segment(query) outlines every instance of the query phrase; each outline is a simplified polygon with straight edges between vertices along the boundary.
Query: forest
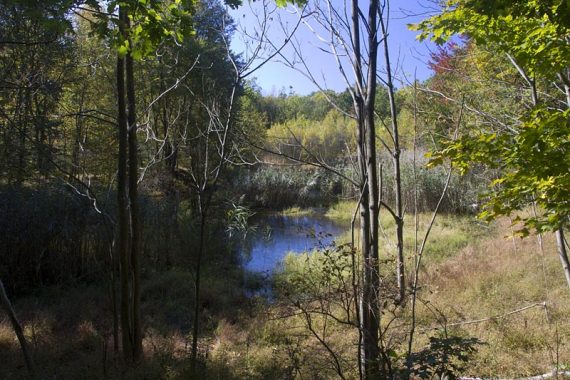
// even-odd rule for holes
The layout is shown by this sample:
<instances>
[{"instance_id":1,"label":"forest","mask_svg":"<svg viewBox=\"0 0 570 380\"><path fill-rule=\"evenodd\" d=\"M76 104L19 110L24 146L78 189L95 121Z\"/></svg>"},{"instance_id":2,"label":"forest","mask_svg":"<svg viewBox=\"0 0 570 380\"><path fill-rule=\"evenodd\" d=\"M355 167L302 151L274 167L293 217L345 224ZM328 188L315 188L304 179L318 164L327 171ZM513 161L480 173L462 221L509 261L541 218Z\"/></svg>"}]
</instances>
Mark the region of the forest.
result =
<instances>
[{"instance_id":1,"label":"forest","mask_svg":"<svg viewBox=\"0 0 570 380\"><path fill-rule=\"evenodd\" d=\"M0 379L344 379L570 379L570 268L568 234L570 223L570 2L563 0L423 0L420 20L407 27L434 47L426 59L431 75L424 80L402 70L391 30L397 2L388 0L260 0L254 3L235 0L0 0ZM260 70L275 60L302 75L316 90L298 95L292 87L269 91L255 80ZM331 89L310 63L311 46L327 54L321 65L336 69L345 89ZM316 36L314 45L299 42L296 36L305 27ZM234 20L232 10L249 8L254 16ZM244 41L242 52L235 49L237 39Z\"/></svg>"}]
</instances>

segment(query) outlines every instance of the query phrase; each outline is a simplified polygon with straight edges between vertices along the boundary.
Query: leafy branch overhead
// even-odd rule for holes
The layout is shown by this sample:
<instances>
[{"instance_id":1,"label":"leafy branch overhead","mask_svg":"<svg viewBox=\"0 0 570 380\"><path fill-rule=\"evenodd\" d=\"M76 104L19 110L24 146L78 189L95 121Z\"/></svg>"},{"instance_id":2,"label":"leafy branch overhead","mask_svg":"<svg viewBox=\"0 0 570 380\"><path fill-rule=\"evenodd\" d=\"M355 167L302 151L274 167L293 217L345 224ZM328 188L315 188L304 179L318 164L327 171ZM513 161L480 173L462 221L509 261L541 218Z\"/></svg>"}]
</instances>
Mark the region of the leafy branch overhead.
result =
<instances>
[{"instance_id":1,"label":"leafy branch overhead","mask_svg":"<svg viewBox=\"0 0 570 380\"><path fill-rule=\"evenodd\" d=\"M519 232L527 236L531 227L540 232L555 230L561 226L570 215L570 172L567 167L570 160L570 111L553 111L543 108L539 108L532 111L515 134L503 134L480 132L464 136L456 141L445 142L441 150L430 154L430 167L442 164L446 158L451 158L456 168L463 174L476 164L481 164L500 170L501 175L491 183L491 188L488 193L484 211L479 215L484 219L489 221L501 215L508 215L527 206L530 200L534 200L546 212L542 215L516 219L524 222L526 226Z\"/></svg>"},{"instance_id":2,"label":"leafy branch overhead","mask_svg":"<svg viewBox=\"0 0 570 380\"><path fill-rule=\"evenodd\" d=\"M138 60L153 53L160 44L169 39L176 43L181 43L185 37L196 35L193 24L193 18L199 6L199 1L193 0L114 0L102 3L98 0L88 0L84 3L93 11L93 30L98 36L111 41L113 47L117 49L118 53L123 56L130 52ZM119 20L116 10L119 6L123 7L128 14L131 25L126 37L119 32ZM235 9L242 4L242 0L225 0L224 3L231 8ZM280 7L286 6L290 1L284 0L276 0L276 4ZM307 2L303 0L295 0L290 3L302 5Z\"/></svg>"},{"instance_id":3,"label":"leafy branch overhead","mask_svg":"<svg viewBox=\"0 0 570 380\"><path fill-rule=\"evenodd\" d=\"M441 13L409 27L420 32L419 40L430 39L441 45L456 35L462 35L481 46L485 46L507 55L533 92L533 105L499 132L482 130L480 126L470 128L461 139L444 143L442 148L431 155L430 166L440 165L446 159L451 159L462 174L481 164L498 170L498 177L490 185L484 210L479 216L487 221L502 215L510 215L535 203L543 210L542 215L527 217L517 216L514 221L525 224L519 233L524 236L529 234L531 229L540 232L558 230L567 222L570 215L570 132L569 115L570 99L568 71L570 60L570 10L568 1L538 1L504 0L496 2L479 0L452 0L447 2ZM536 85L544 82L555 82L555 88L562 89L563 96L555 102L549 99L543 103L538 99Z\"/></svg>"},{"instance_id":4,"label":"leafy branch overhead","mask_svg":"<svg viewBox=\"0 0 570 380\"><path fill-rule=\"evenodd\" d=\"M409 27L413 30L419 31L418 40L430 39L439 44L446 42L453 36L459 34L464 35L481 45L491 45L498 50L513 56L517 62L527 70L529 75L536 75L554 78L560 71L565 69L570 61L570 50L567 45L570 34L570 12L567 1L545 1L502 1L498 2L478 0L449 0L441 13Z\"/></svg>"},{"instance_id":5,"label":"leafy branch overhead","mask_svg":"<svg viewBox=\"0 0 570 380\"><path fill-rule=\"evenodd\" d=\"M136 0L122 1L114 0L106 3L104 9L98 0L88 0L86 4L92 9L94 19L93 32L102 38L109 39L122 57L130 51L135 59L140 59L152 53L164 40L171 39L179 44L185 37L194 34L191 16L196 5L194 0L175 0L171 1L147 0ZM116 13L117 6L123 7L128 13L131 26L125 38L119 31L119 19Z\"/></svg>"}]
</instances>

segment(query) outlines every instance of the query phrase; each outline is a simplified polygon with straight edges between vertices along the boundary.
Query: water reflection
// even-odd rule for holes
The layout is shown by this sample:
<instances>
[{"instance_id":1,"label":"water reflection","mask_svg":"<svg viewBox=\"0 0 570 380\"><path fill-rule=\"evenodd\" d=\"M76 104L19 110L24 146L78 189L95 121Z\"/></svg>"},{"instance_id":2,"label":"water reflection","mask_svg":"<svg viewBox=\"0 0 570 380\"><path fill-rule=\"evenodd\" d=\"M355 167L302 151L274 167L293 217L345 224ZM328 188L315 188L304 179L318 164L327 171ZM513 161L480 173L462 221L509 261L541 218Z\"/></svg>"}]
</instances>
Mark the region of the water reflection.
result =
<instances>
[{"instance_id":1,"label":"water reflection","mask_svg":"<svg viewBox=\"0 0 570 380\"><path fill-rule=\"evenodd\" d=\"M346 228L321 215L295 216L287 216L276 214L258 216L253 222L257 227L258 233L253 236L242 253L246 259L245 268L250 271L264 273L268 275L276 269L281 261L288 252L294 252L298 253L331 245L336 237L342 233Z\"/></svg>"}]
</instances>

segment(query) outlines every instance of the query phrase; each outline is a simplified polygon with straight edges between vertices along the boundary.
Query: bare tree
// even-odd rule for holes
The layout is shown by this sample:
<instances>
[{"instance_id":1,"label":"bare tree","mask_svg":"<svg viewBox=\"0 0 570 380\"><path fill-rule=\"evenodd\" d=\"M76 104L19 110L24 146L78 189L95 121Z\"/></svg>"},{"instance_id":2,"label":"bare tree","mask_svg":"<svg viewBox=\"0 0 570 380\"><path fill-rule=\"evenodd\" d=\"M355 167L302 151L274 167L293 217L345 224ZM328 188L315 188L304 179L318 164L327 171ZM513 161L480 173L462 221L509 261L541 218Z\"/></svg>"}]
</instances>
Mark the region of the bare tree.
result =
<instances>
[{"instance_id":1,"label":"bare tree","mask_svg":"<svg viewBox=\"0 0 570 380\"><path fill-rule=\"evenodd\" d=\"M389 1L372 0L365 5L356 0L344 3L344 8L340 9L329 0L317 2L303 12L298 10L299 17L309 16L302 20L326 46L322 47L336 63L339 73L344 79L353 103L351 110L342 110L329 98L335 107L356 121L357 179L351 180L359 195L358 209L360 234L361 270L359 285L359 326L361 338L359 358L361 377L369 379L385 376L389 370L389 360L381 348L380 330L381 304L379 265L379 223L380 207L385 207L396 220L397 230L397 279L399 294L395 302L402 302L404 298L403 221L399 160L400 150L398 134L397 111L394 94L393 75L388 46ZM379 78L388 88L391 117L391 128L384 124L392 139L390 152L394 159L396 203L394 210L381 199L379 189L380 176L378 172L379 162L376 146L378 138L375 105ZM281 54L281 60L288 66L298 71L311 81L322 91L325 87L304 58L300 41L293 40L294 58ZM330 170L331 166L309 154L304 162ZM378 64L379 48L382 43L383 49L385 76L380 75Z\"/></svg>"},{"instance_id":2,"label":"bare tree","mask_svg":"<svg viewBox=\"0 0 570 380\"><path fill-rule=\"evenodd\" d=\"M194 304L191 353L191 358L194 370L196 370L198 355L198 342L200 330L202 268L206 249L208 233L207 229L218 185L223 176L224 171L232 162L241 160L238 135L236 124L236 116L238 105L238 99L245 80L280 52L288 42L288 38L274 51L269 51L264 47L267 43L263 37L255 40L252 48L246 56L239 59L231 52L229 38L225 31L225 24L218 32L226 48L227 59L233 69L230 88L222 92L215 88L210 88L205 92L213 95L203 99L196 97L197 101L201 110L207 113L206 121L192 127L193 148L189 153L190 164L188 169L182 170L186 183L197 198L198 226L198 247L196 247ZM272 15L276 10L274 5L271 9L266 1L263 8L264 12L259 19L261 27L261 36L265 35ZM300 25L299 21L291 33ZM186 89L191 93L191 88ZM188 120L186 127L189 129Z\"/></svg>"}]
</instances>

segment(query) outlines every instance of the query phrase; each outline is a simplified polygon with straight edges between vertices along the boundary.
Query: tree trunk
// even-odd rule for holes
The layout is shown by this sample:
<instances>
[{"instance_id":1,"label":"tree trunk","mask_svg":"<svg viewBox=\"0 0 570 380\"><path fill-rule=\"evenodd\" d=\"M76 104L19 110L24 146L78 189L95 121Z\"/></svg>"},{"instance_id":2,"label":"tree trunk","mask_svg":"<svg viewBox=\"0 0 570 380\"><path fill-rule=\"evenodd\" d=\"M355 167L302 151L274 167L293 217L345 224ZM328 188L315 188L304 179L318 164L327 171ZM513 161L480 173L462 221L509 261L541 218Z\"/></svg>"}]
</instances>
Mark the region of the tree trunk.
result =
<instances>
[{"instance_id":1,"label":"tree trunk","mask_svg":"<svg viewBox=\"0 0 570 380\"><path fill-rule=\"evenodd\" d=\"M2 308L8 316L20 344L21 349L26 365L28 371L31 378L35 377L33 361L27 342L23 333L23 330L18 320L14 310L6 293L5 289L1 280L0 281L0 304Z\"/></svg>"},{"instance_id":2,"label":"tree trunk","mask_svg":"<svg viewBox=\"0 0 570 380\"><path fill-rule=\"evenodd\" d=\"M358 0L351 0L352 26L353 64L356 80L354 92L354 105L357 122L357 150L360 173L360 225L362 264L362 292L359 304L360 318L359 325L362 336L360 360L361 373L365 379L376 379L379 375L379 352L378 339L380 315L378 299L379 286L378 267L378 210L377 205L378 191L376 173L376 161L374 119L374 102L376 78L376 67L377 45L375 32L369 30L368 43L372 42L368 57L369 69L368 86L365 90L362 68L362 62L360 28L360 12ZM375 18L379 0L372 0L369 10L369 17ZM371 24L375 28L375 22Z\"/></svg>"},{"instance_id":3,"label":"tree trunk","mask_svg":"<svg viewBox=\"0 0 570 380\"><path fill-rule=\"evenodd\" d=\"M128 138L129 194L131 237L130 245L132 280L132 328L133 350L133 360L139 360L142 356L142 330L140 318L140 264L139 260L140 254L140 234L141 228L140 223L138 195L138 152L135 90L134 83L133 58L130 52L126 55L126 76L128 107Z\"/></svg>"},{"instance_id":4,"label":"tree trunk","mask_svg":"<svg viewBox=\"0 0 570 380\"><path fill-rule=\"evenodd\" d=\"M562 227L556 231L556 235L557 245L559 255L564 272L569 288L570 286L570 262L567 253L566 245L565 244L564 233Z\"/></svg>"},{"instance_id":5,"label":"tree trunk","mask_svg":"<svg viewBox=\"0 0 570 380\"><path fill-rule=\"evenodd\" d=\"M207 210L201 205L202 200L199 196L200 220L200 231L198 252L195 269L195 293L194 297L195 301L194 309L193 332L192 340L191 357L192 371L194 376L196 375L197 363L198 341L199 330L200 304L201 269L202 260L204 248L206 214Z\"/></svg>"},{"instance_id":6,"label":"tree trunk","mask_svg":"<svg viewBox=\"0 0 570 380\"><path fill-rule=\"evenodd\" d=\"M127 183L128 127L125 97L126 97L125 82L125 59L118 55L116 75L117 81L119 145L117 181L118 213L118 253L120 256L120 304L121 334L122 350L125 361L132 361L132 354L131 318L130 307L130 269L129 244L129 219ZM123 7L119 7L120 30L123 35L125 34L125 21L127 17Z\"/></svg>"},{"instance_id":7,"label":"tree trunk","mask_svg":"<svg viewBox=\"0 0 570 380\"><path fill-rule=\"evenodd\" d=\"M119 311L120 307L117 292L117 280L120 276L120 260L118 256L117 252L114 251L114 242L109 246L111 266L110 275L110 289L112 306L113 320L113 349L115 354L119 354Z\"/></svg>"},{"instance_id":8,"label":"tree trunk","mask_svg":"<svg viewBox=\"0 0 570 380\"><path fill-rule=\"evenodd\" d=\"M176 164L177 160L176 154L174 146L174 135L171 136L171 127L168 116L168 109L169 99L165 95L161 102L162 113L161 114L163 130L164 148L162 157L165 163L165 167L170 175L174 176L176 168ZM160 92L161 94L165 93L167 88L162 72L161 71L160 78Z\"/></svg>"},{"instance_id":9,"label":"tree trunk","mask_svg":"<svg viewBox=\"0 0 570 380\"><path fill-rule=\"evenodd\" d=\"M568 258L565 240L564 236L563 227L562 227L556 231L556 235L557 245L559 255L563 268L568 285L570 288L570 263ZM568 84L570 81L568 73L570 72L570 69L567 69L567 73L561 74L561 78L563 81L566 95L567 99L567 106L570 110L570 85Z\"/></svg>"},{"instance_id":10,"label":"tree trunk","mask_svg":"<svg viewBox=\"0 0 570 380\"><path fill-rule=\"evenodd\" d=\"M379 334L381 312L379 298L380 287L379 266L379 214L378 201L379 197L378 186L376 142L375 117L374 108L375 104L377 80L377 20L378 0L371 0L369 6L368 23L370 30L368 30L368 74L366 96L364 107L364 122L366 158L366 165L368 196L368 239L366 253L364 257L364 288L366 303L366 309L364 314L369 342L366 352L365 359L368 363L366 374L366 379L375 379L380 375Z\"/></svg>"},{"instance_id":11,"label":"tree trunk","mask_svg":"<svg viewBox=\"0 0 570 380\"><path fill-rule=\"evenodd\" d=\"M392 78L391 65L388 44L388 33L383 15L381 14L382 19L380 21L384 51L387 80L387 86L389 99L392 129L393 144L394 144L393 152L394 180L396 225L397 245L397 267L396 273L398 289L398 294L397 303L405 302L405 272L403 240L403 206L401 180L400 157L401 150L399 140L399 133L396 104L394 93L395 92Z\"/></svg>"}]
</instances>

